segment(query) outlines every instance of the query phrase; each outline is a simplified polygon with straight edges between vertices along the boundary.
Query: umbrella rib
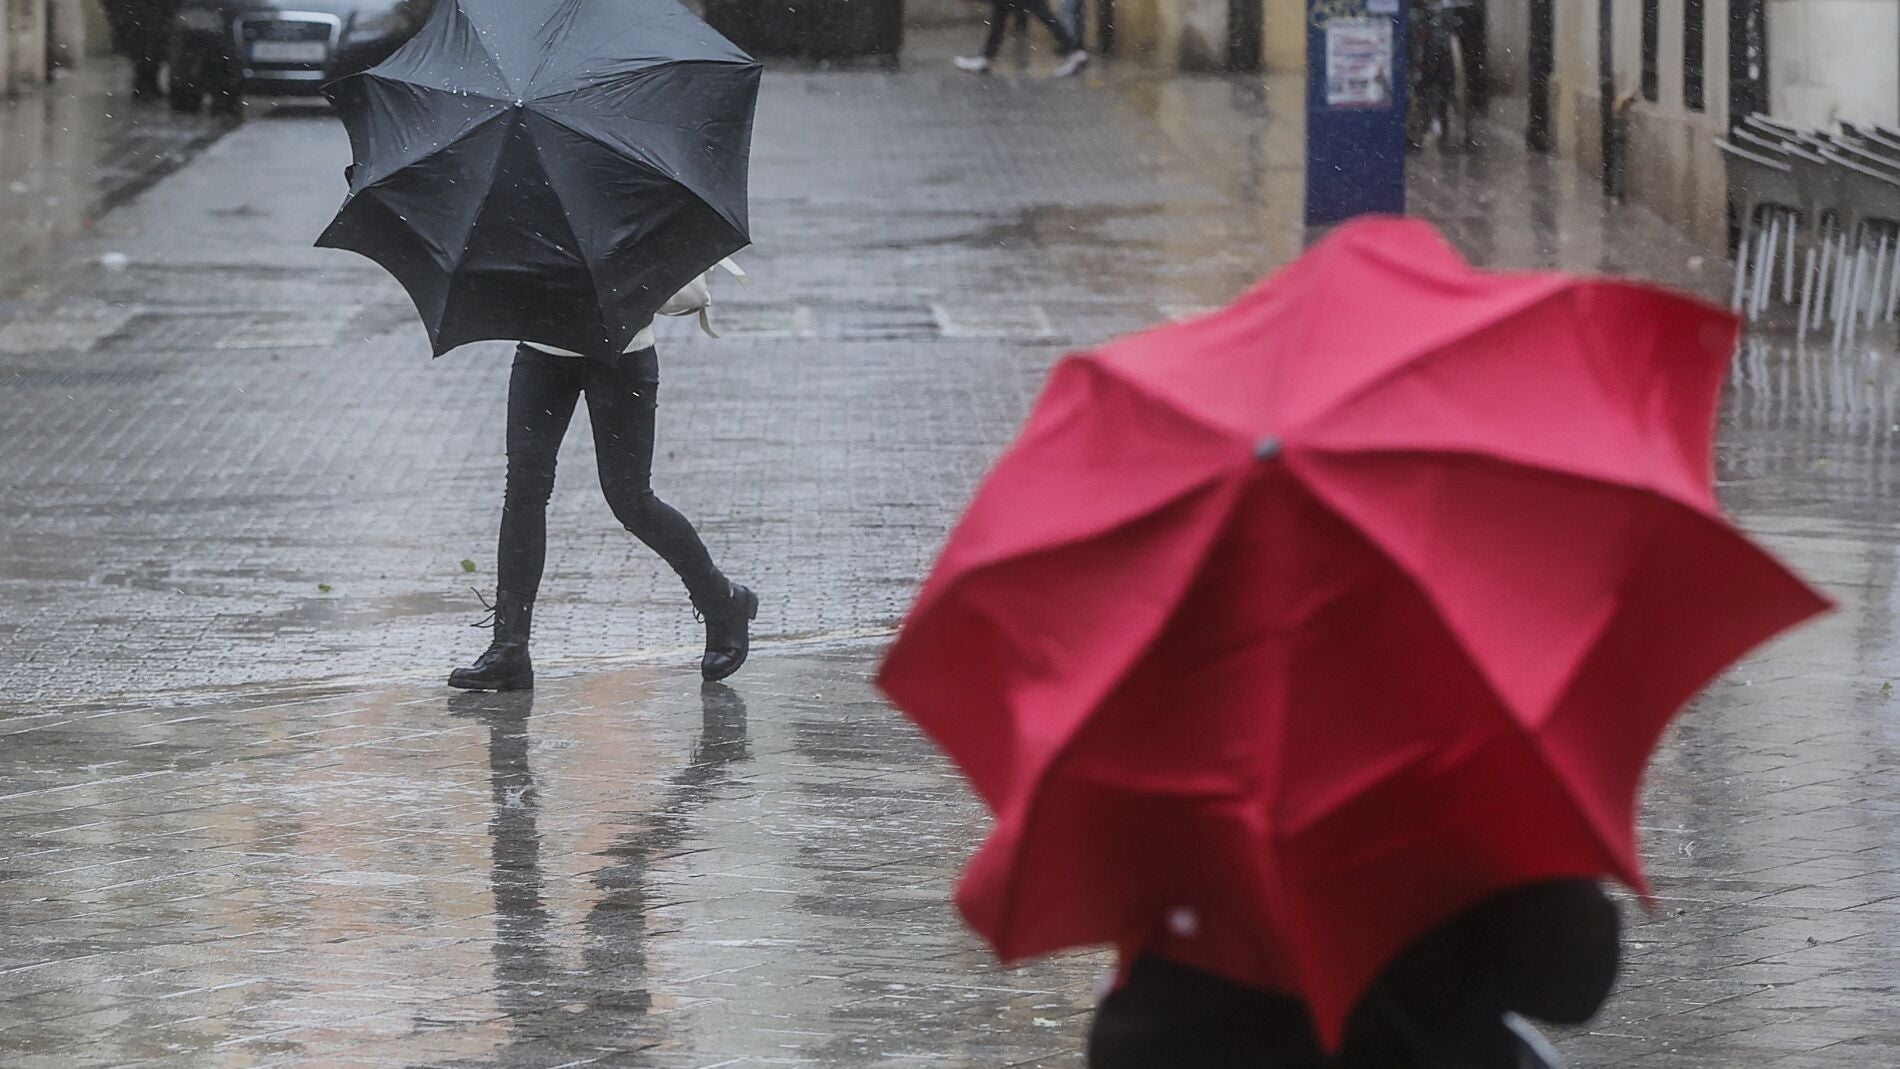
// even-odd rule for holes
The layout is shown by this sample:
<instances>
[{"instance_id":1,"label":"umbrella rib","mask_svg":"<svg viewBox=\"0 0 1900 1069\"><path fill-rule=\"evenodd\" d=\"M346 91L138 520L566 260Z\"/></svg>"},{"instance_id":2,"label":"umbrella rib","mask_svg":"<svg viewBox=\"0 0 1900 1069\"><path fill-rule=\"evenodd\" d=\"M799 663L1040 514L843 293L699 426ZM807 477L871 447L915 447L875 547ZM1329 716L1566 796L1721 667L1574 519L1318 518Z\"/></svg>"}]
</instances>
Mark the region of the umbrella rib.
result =
<instances>
[{"instance_id":1,"label":"umbrella rib","mask_svg":"<svg viewBox=\"0 0 1900 1069\"><path fill-rule=\"evenodd\" d=\"M480 52L504 89L519 100L521 90L508 75L506 66L498 55L491 50L485 35L471 21L470 27L473 31ZM458 7L457 14L463 14Z\"/></svg>"},{"instance_id":2,"label":"umbrella rib","mask_svg":"<svg viewBox=\"0 0 1900 1069\"><path fill-rule=\"evenodd\" d=\"M709 202L697 191L645 158L635 161L657 176L680 187L737 230L743 230L721 210ZM575 135L601 148L617 150L619 146L611 145L566 121L559 116L536 108L535 114L554 122Z\"/></svg>"},{"instance_id":3,"label":"umbrella rib","mask_svg":"<svg viewBox=\"0 0 1900 1069\"><path fill-rule=\"evenodd\" d=\"M1536 733L1510 713L1512 704L1489 675L1472 659L1476 676L1491 694L1508 725L1517 732L1540 765L1568 790L1561 792L1565 804L1594 840L1612 869L1623 875L1611 837L1598 823L1594 816L1577 804L1571 778L1557 767L1541 747ZM1301 477L1300 482L1335 517L1366 538L1432 609L1438 619L1459 641L1460 650L1470 649L1459 626L1428 588L1398 556L1375 535L1353 522L1349 514L1332 502L1314 480ZM1566 685L1558 693L1564 693L1607 630L1611 616L1595 624L1595 634L1566 674ZM1665 504L1677 504L1646 488L1626 488Z\"/></svg>"},{"instance_id":4,"label":"umbrella rib","mask_svg":"<svg viewBox=\"0 0 1900 1069\"><path fill-rule=\"evenodd\" d=\"M507 155L510 133L504 133L502 143L498 146L494 163L480 202L472 216L470 225L463 238L461 247L449 269L452 276L458 275L483 216L499 182ZM454 290L454 281L452 277L450 287L451 297Z\"/></svg>"},{"instance_id":5,"label":"umbrella rib","mask_svg":"<svg viewBox=\"0 0 1900 1069\"><path fill-rule=\"evenodd\" d=\"M577 96L592 87L583 87L536 99L535 113L563 127L579 137L608 149L620 150L621 146L611 144L568 121L555 111L538 106ZM643 155L638 161L659 176L680 186L742 235L746 234L747 228L722 208L712 203L698 191L665 169L660 162ZM746 65L694 59L669 61L633 72L632 77L642 77L674 67L699 64L742 67ZM699 128L627 116L618 116L621 120L687 133L695 133Z\"/></svg>"},{"instance_id":6,"label":"umbrella rib","mask_svg":"<svg viewBox=\"0 0 1900 1069\"><path fill-rule=\"evenodd\" d=\"M758 66L756 61L699 57L666 59L625 72L615 79L581 85L536 97L534 102L540 104L577 96L592 90L597 90L616 81L629 81L645 77L677 67L701 65L745 69Z\"/></svg>"},{"instance_id":7,"label":"umbrella rib","mask_svg":"<svg viewBox=\"0 0 1900 1069\"><path fill-rule=\"evenodd\" d=\"M1008 870L1013 884L1039 808L1035 803L1043 794L1046 782L1055 769L1075 746L1083 732L1078 730L1062 741L1036 771L1027 794L1028 802L1010 853ZM1091 707L1099 706L1103 697L1114 692L1143 661L1166 630L1167 626L1198 575L1198 571L1189 574L1176 591L1167 612L1158 614L1153 629L1141 639L1128 661L1091 703ZM1000 928L1005 935L1012 931L1016 907L1016 896L1007 895ZM1226 509L1230 516L1242 498L1237 481L1230 481L1227 487ZM1211 477L1193 490L1171 499L1171 504L1184 500L1194 492L1203 492L1220 485L1215 477ZM1224 529L1225 524L1216 524L1209 527L1216 532Z\"/></svg>"},{"instance_id":8,"label":"umbrella rib","mask_svg":"<svg viewBox=\"0 0 1900 1069\"><path fill-rule=\"evenodd\" d=\"M379 69L372 69L355 76L366 81L378 81L394 85L401 85L447 95L469 97L490 101L503 106L512 104L512 100L504 100L478 91L452 89L444 86L393 75Z\"/></svg>"},{"instance_id":9,"label":"umbrella rib","mask_svg":"<svg viewBox=\"0 0 1900 1069\"><path fill-rule=\"evenodd\" d=\"M562 7L549 15L543 24L545 32L542 36L551 43L559 36L564 35L571 29L573 21L578 15L583 0L564 0ZM551 48L544 51L523 87L523 96L528 95L556 53ZM557 30L551 28L557 23L566 23Z\"/></svg>"},{"instance_id":10,"label":"umbrella rib","mask_svg":"<svg viewBox=\"0 0 1900 1069\"><path fill-rule=\"evenodd\" d=\"M1564 700L1576 686L1592 655L1601 644L1618 618L1618 613L1612 611L1597 622L1587 645L1566 673L1552 706L1553 713L1562 707ZM1623 860L1607 830L1599 827L1594 817L1578 809L1580 814L1596 836L1617 873L1634 889L1647 894L1646 882L1640 870L1623 872ZM1661 526L1660 512L1672 506L1683 507L1681 503L1645 488L1633 488L1632 492L1652 499L1645 518L1644 545L1648 546L1656 540ZM1538 744L1540 736L1536 730L1526 729L1527 743L1553 775L1567 787L1575 787L1569 776L1557 768ZM1699 509L1690 508L1690 512L1733 530L1732 525L1720 517L1709 517ZM1619 598L1635 577L1633 568L1621 580L1618 590Z\"/></svg>"},{"instance_id":11,"label":"umbrella rib","mask_svg":"<svg viewBox=\"0 0 1900 1069\"><path fill-rule=\"evenodd\" d=\"M1063 364L1083 365L1093 373L1106 376L1119 386L1129 390L1187 422L1206 424L1210 422L1165 395L1149 389L1146 383L1118 373L1113 367L1087 355L1068 358ZM1033 552L1039 553L1102 537L1140 521L1155 512L1171 507L1190 496L1203 491L1220 473L1212 473L1205 479L1186 487L1154 504L1150 513L1120 520L1109 526L1084 532L1058 542L1037 547ZM1014 552L972 565L967 572L956 576L956 582L936 593L926 592L912 609L912 615L916 615L980 571L989 570L1028 555L1024 552ZM1242 432L1234 431L1237 443L1249 441ZM1248 446L1236 446L1242 453L1252 448ZM1226 432L1229 428L1215 424L1216 429Z\"/></svg>"},{"instance_id":12,"label":"umbrella rib","mask_svg":"<svg viewBox=\"0 0 1900 1069\"><path fill-rule=\"evenodd\" d=\"M402 173L432 160L466 140L487 125L506 116L507 111L499 111L493 114L482 117L443 142L413 159L404 161L379 177L365 182L362 188L357 193L366 192L389 181Z\"/></svg>"},{"instance_id":13,"label":"umbrella rib","mask_svg":"<svg viewBox=\"0 0 1900 1069\"><path fill-rule=\"evenodd\" d=\"M1455 331L1445 332L1443 337L1416 347L1401 360L1365 381L1353 387L1323 410L1308 417L1305 424L1310 425L1341 409L1348 407L1409 372L1420 363L1448 350L1452 344L1469 335L1468 325L1460 323ZM1491 313L1484 322L1487 329L1512 321L1539 308L1549 301L1571 291L1577 285L1574 280L1561 276L1552 276L1545 284L1532 291L1527 297L1521 298L1501 314ZM1284 433L1289 441L1294 440L1298 429L1290 428Z\"/></svg>"},{"instance_id":14,"label":"umbrella rib","mask_svg":"<svg viewBox=\"0 0 1900 1069\"><path fill-rule=\"evenodd\" d=\"M1525 472L1590 483L1616 490L1642 493L1727 523L1719 511L1712 511L1707 503L1679 496L1670 488L1647 481L1628 481L1616 475L1565 464L1555 458L1506 455L1491 451L1492 447L1442 445L1419 447L1407 447L1382 443L1361 448L1343 445L1301 443L1299 453L1343 457L1443 458L1481 461Z\"/></svg>"},{"instance_id":15,"label":"umbrella rib","mask_svg":"<svg viewBox=\"0 0 1900 1069\"><path fill-rule=\"evenodd\" d=\"M544 177L567 226L569 234L573 239L582 269L594 294L596 304L601 303L601 288L588 252L573 224L573 216L558 183L544 168Z\"/></svg>"}]
</instances>

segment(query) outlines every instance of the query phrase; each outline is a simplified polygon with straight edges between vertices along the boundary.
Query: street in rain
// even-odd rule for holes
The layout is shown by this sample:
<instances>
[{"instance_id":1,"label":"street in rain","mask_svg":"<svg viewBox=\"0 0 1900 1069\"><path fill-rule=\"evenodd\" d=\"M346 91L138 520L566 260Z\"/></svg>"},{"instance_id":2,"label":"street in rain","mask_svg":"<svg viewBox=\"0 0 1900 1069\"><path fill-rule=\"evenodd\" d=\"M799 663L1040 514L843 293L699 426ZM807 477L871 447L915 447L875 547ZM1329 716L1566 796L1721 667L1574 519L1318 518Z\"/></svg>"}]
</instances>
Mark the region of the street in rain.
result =
<instances>
[{"instance_id":1,"label":"street in rain","mask_svg":"<svg viewBox=\"0 0 1900 1069\"><path fill-rule=\"evenodd\" d=\"M1900 1068L1900 8L1836 0L537 0L0 0L0 1069L955 1067L973 1069Z\"/></svg>"}]
</instances>

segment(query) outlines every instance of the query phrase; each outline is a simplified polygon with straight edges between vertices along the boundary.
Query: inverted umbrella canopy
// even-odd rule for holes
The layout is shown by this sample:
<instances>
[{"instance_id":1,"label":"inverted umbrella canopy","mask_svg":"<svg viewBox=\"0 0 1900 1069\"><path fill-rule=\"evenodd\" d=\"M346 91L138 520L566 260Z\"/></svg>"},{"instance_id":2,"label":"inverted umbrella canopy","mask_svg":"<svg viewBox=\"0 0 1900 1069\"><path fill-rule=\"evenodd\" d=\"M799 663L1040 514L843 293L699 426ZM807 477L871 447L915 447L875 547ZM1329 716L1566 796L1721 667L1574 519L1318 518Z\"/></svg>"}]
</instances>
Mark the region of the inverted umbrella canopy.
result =
<instances>
[{"instance_id":1,"label":"inverted umbrella canopy","mask_svg":"<svg viewBox=\"0 0 1900 1069\"><path fill-rule=\"evenodd\" d=\"M1424 224L1380 219L1347 226L1223 312L1132 337L1066 360L953 534L880 672L881 687L956 759L996 817L958 892L963 914L1006 961L1093 943L1145 949L1304 999L1329 1043L1380 968L1416 937L1494 892L1541 878L1610 877L1644 887L1633 824L1641 775L1659 735L1682 704L1745 650L1824 607L1825 601L1729 525L1712 496L1713 414L1738 327L1726 312L1643 286L1560 276L1477 272Z\"/></svg>"},{"instance_id":2,"label":"inverted umbrella canopy","mask_svg":"<svg viewBox=\"0 0 1900 1069\"><path fill-rule=\"evenodd\" d=\"M761 67L674 0L443 0L421 32L380 66L325 87L348 127L354 154L348 200L317 244L359 252L387 268L412 295L437 354L483 339L532 340L586 353L620 352L671 295L703 271L748 243L747 185L749 149Z\"/></svg>"}]
</instances>

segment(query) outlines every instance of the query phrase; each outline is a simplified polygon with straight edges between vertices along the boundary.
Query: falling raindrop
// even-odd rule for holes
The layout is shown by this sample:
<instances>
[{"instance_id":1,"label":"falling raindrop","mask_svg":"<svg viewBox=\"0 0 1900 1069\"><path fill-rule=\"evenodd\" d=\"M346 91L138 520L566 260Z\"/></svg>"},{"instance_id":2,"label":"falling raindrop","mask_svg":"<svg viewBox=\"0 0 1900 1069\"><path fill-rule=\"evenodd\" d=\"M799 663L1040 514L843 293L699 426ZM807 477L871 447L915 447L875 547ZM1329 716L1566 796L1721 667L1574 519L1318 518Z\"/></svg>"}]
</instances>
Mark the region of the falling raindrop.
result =
<instances>
[{"instance_id":1,"label":"falling raindrop","mask_svg":"<svg viewBox=\"0 0 1900 1069\"><path fill-rule=\"evenodd\" d=\"M1178 938L1191 939L1198 936L1200 929L1200 920L1197 912L1187 907L1177 907L1169 911L1166 922L1169 932Z\"/></svg>"}]
</instances>

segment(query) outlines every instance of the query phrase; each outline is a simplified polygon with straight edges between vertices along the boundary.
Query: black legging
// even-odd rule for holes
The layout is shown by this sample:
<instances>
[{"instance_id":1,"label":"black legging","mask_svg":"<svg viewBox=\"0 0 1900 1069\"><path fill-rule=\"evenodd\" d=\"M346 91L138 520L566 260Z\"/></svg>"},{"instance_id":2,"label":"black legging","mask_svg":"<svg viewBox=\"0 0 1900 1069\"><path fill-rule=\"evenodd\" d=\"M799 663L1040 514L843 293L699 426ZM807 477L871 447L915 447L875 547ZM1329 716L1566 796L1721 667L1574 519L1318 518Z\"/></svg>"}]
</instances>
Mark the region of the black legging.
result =
<instances>
[{"instance_id":1,"label":"black legging","mask_svg":"<svg viewBox=\"0 0 1900 1069\"><path fill-rule=\"evenodd\" d=\"M1067 27L1051 10L1046 0L991 0L992 4L988 35L983 48L982 56L994 60L999 53L1012 14L1024 13L1035 18L1049 28L1057 43L1058 49L1065 55L1081 48Z\"/></svg>"},{"instance_id":2,"label":"black legging","mask_svg":"<svg viewBox=\"0 0 1900 1069\"><path fill-rule=\"evenodd\" d=\"M696 603L713 604L727 593L726 582L689 520L655 496L651 488L658 378L657 352L651 348L607 359L554 356L524 345L518 348L512 368L507 409L507 484L498 555L498 588L532 601L539 590L546 555L546 507L553 489L557 454L581 394L586 396L594 434L602 492L618 521L677 571Z\"/></svg>"}]
</instances>

